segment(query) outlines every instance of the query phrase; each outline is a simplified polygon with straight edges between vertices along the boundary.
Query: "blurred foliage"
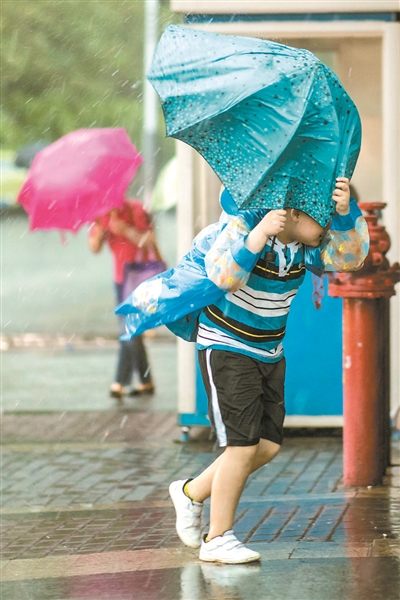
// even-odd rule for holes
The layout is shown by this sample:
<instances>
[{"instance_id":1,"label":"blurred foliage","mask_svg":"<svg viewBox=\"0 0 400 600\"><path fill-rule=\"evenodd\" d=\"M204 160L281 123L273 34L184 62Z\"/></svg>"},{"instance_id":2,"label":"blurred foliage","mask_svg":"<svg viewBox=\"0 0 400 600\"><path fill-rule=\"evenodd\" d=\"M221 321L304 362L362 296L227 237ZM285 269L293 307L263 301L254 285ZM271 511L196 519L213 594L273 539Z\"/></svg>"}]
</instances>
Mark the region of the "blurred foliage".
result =
<instances>
[{"instance_id":1,"label":"blurred foliage","mask_svg":"<svg viewBox=\"0 0 400 600\"><path fill-rule=\"evenodd\" d=\"M142 102L143 78L144 0L86 0L20 0L2 2L1 28L2 44L2 93L0 146L13 149L39 139L51 142L74 129L92 127L125 127L134 145L140 149L142 138L143 106ZM160 109L159 128L160 152L156 155L160 167L172 154L174 146L172 141L163 141L165 129ZM160 34L170 22L176 22L180 18L169 11L169 2L164 0L160 4Z\"/></svg>"}]
</instances>

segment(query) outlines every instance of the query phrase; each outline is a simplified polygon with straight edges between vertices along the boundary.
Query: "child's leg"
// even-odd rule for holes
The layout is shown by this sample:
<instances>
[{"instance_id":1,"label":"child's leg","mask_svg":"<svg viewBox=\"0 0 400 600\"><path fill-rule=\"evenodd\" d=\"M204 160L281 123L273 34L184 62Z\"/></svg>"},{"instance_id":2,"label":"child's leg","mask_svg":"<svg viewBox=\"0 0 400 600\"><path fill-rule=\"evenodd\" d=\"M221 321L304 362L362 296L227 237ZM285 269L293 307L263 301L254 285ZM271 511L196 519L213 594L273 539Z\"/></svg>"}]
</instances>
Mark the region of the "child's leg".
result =
<instances>
[{"instance_id":1,"label":"child's leg","mask_svg":"<svg viewBox=\"0 0 400 600\"><path fill-rule=\"evenodd\" d=\"M199 361L209 400L209 415L220 446L225 448L224 453L207 469L192 481L179 480L170 484L170 493L177 515L176 528L181 540L188 546L197 547L201 544L199 559L206 561L229 563L251 562L260 559L260 554L244 547L234 535L232 530L235 513L240 497L249 475L254 471L271 460L279 450L282 439L282 428L284 416L283 388L284 360L274 364L266 364L252 358L232 352L207 349L199 351ZM211 519L208 539L200 540L200 524L201 502L211 495Z\"/></svg>"},{"instance_id":2,"label":"child's leg","mask_svg":"<svg viewBox=\"0 0 400 600\"><path fill-rule=\"evenodd\" d=\"M246 482L251 472L253 463L257 450L256 446L238 447L229 446L222 455L222 460L215 472L212 482L210 512L210 525L208 534L208 538L212 539L217 536L221 536L225 532L233 529L234 517L239 500Z\"/></svg>"},{"instance_id":3,"label":"child's leg","mask_svg":"<svg viewBox=\"0 0 400 600\"><path fill-rule=\"evenodd\" d=\"M188 493L193 500L201 502L211 495L211 503L210 526L208 536L211 539L233 528L234 515L242 492L249 475L270 461L278 452L281 446L267 440L261 439L258 445L252 446L238 447L228 446L222 455L206 470L188 484Z\"/></svg>"},{"instance_id":4,"label":"child's leg","mask_svg":"<svg viewBox=\"0 0 400 600\"><path fill-rule=\"evenodd\" d=\"M224 453L203 473L188 484L187 492L196 501L202 501L211 494L211 506L209 539L219 536L232 529L235 513L240 497L249 475L276 455L281 443L284 414L283 389L285 365L284 359L274 364L266 364L234 353L207 350L199 353L200 365L210 401L210 419L216 431L219 444L226 447Z\"/></svg>"},{"instance_id":5,"label":"child's leg","mask_svg":"<svg viewBox=\"0 0 400 600\"><path fill-rule=\"evenodd\" d=\"M177 520L176 524L178 535L185 544L191 547L199 547L201 542L200 531L200 523L203 501L210 496L215 474L224 468L226 460L225 453L231 454L232 448L231 446L205 470L196 478L185 484L185 480L176 481L171 484L169 491L177 513ZM250 451L255 453L250 466L250 472L254 471L271 460L279 450L280 446L262 438L257 445L248 447ZM237 498L224 495L224 510L229 503L229 524L232 520L237 504ZM219 496L218 487L216 487L215 498ZM236 488L231 486L230 488L235 493ZM216 501L215 506L219 508L220 504ZM215 521L218 522L218 516ZM240 490L238 496L240 497Z\"/></svg>"},{"instance_id":6,"label":"child's leg","mask_svg":"<svg viewBox=\"0 0 400 600\"><path fill-rule=\"evenodd\" d=\"M193 501L202 502L209 497L210 498L214 475L225 459L223 459L228 449L228 447L215 461L196 478L189 482L188 487L188 492ZM251 463L250 474L271 461L279 451L280 445L265 439L261 439L259 443L255 446L251 446L246 448L256 448Z\"/></svg>"}]
</instances>

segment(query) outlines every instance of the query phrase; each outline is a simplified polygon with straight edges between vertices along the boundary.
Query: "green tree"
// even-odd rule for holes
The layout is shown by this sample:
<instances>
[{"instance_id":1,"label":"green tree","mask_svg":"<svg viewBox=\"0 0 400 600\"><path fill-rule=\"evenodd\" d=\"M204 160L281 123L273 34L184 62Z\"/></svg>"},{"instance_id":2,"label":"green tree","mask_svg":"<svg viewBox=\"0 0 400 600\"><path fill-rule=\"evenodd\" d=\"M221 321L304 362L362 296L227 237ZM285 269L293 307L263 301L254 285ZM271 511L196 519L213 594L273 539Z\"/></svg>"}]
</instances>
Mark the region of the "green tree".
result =
<instances>
[{"instance_id":1,"label":"green tree","mask_svg":"<svg viewBox=\"0 0 400 600\"><path fill-rule=\"evenodd\" d=\"M50 142L71 131L83 127L125 127L135 145L141 146L143 114L142 96L143 92L143 56L144 0L115 1L109 0L29 0L3 0L1 19L2 50L1 63L2 67L1 78L2 91L0 144L4 147L13 148L42 138ZM160 118L160 142L159 163L164 163L173 148L173 143L162 141L164 128ZM168 8L168 2L161 2L161 30L174 18Z\"/></svg>"}]
</instances>

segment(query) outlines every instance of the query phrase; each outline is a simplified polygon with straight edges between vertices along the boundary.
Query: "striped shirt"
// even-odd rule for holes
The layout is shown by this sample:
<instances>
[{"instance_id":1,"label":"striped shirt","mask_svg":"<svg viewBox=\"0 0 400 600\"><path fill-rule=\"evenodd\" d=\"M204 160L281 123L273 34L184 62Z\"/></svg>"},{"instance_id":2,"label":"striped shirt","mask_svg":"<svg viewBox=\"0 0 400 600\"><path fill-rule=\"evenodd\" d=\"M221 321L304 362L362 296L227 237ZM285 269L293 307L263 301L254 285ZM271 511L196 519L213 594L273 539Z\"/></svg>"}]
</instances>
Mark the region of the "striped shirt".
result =
<instances>
[{"instance_id":1,"label":"striped shirt","mask_svg":"<svg viewBox=\"0 0 400 600\"><path fill-rule=\"evenodd\" d=\"M271 238L258 258L245 285L234 292L229 292L216 303L204 309L200 316L197 340L198 347L202 349L211 347L214 349L229 350L254 357L265 362L276 362L283 356L282 341L285 333L287 317L293 300L305 276L304 255L302 243L294 242L285 246L276 239L273 246ZM274 259L266 261L266 255L274 251Z\"/></svg>"}]
</instances>

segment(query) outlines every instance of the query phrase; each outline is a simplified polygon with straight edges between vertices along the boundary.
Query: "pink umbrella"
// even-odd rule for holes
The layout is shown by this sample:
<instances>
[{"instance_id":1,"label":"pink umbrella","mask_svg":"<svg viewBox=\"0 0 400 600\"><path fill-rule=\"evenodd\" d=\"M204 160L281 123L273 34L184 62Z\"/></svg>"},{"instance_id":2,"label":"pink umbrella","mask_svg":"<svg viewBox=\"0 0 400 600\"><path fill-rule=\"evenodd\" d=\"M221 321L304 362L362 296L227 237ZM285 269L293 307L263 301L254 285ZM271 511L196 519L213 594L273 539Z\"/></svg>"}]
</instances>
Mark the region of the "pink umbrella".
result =
<instances>
[{"instance_id":1,"label":"pink umbrella","mask_svg":"<svg viewBox=\"0 0 400 600\"><path fill-rule=\"evenodd\" d=\"M101 129L82 129L69 133L37 154L17 198L30 216L30 230L41 229L52 229L69 230L75 232L84 224L104 215L112 209L122 207L124 194L143 159L131 142L124 129L111 128Z\"/></svg>"}]
</instances>

